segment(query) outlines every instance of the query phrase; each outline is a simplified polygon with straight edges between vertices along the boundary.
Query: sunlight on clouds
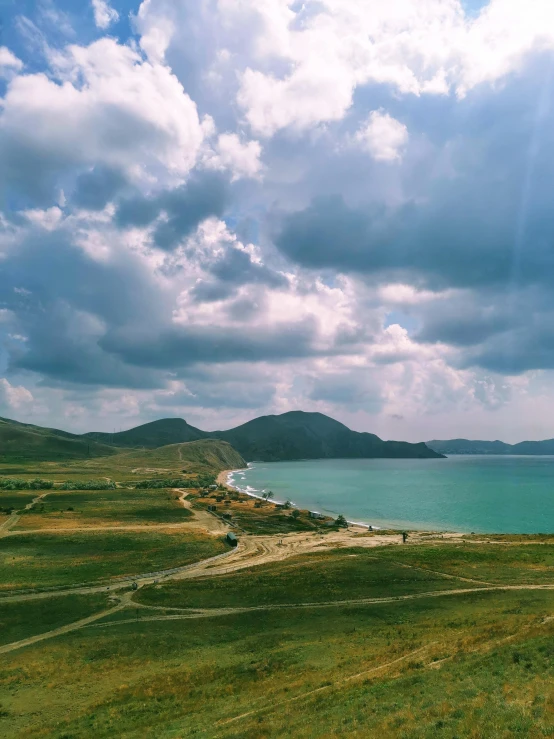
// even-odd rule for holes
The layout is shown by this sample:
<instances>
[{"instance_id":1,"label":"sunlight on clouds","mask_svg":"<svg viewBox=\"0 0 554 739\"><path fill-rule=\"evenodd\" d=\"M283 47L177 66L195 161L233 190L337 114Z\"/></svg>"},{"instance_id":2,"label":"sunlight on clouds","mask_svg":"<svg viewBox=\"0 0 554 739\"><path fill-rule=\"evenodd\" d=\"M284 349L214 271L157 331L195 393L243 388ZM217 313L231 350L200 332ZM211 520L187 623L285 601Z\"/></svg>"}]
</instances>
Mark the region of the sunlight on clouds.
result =
<instances>
[{"instance_id":1,"label":"sunlight on clouds","mask_svg":"<svg viewBox=\"0 0 554 739\"><path fill-rule=\"evenodd\" d=\"M366 123L356 132L355 139L362 148L369 152L376 161L392 162L400 159L409 139L408 128L403 124L392 117L382 109L371 112Z\"/></svg>"}]
</instances>

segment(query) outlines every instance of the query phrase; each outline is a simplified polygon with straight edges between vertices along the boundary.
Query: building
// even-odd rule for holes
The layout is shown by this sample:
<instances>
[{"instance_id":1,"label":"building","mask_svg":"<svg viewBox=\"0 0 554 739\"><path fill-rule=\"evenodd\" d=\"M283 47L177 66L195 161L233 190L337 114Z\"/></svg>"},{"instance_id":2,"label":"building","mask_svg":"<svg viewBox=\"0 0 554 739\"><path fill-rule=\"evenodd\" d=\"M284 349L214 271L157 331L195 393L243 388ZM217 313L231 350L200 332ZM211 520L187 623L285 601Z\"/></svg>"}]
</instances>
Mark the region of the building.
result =
<instances>
[{"instance_id":1,"label":"building","mask_svg":"<svg viewBox=\"0 0 554 739\"><path fill-rule=\"evenodd\" d=\"M310 518L319 519L324 519L325 517L324 515L317 512L311 511L309 511L309 516Z\"/></svg>"},{"instance_id":2,"label":"building","mask_svg":"<svg viewBox=\"0 0 554 739\"><path fill-rule=\"evenodd\" d=\"M226 542L232 546L237 546L238 544L238 540L236 536L232 532L228 532L226 536Z\"/></svg>"}]
</instances>

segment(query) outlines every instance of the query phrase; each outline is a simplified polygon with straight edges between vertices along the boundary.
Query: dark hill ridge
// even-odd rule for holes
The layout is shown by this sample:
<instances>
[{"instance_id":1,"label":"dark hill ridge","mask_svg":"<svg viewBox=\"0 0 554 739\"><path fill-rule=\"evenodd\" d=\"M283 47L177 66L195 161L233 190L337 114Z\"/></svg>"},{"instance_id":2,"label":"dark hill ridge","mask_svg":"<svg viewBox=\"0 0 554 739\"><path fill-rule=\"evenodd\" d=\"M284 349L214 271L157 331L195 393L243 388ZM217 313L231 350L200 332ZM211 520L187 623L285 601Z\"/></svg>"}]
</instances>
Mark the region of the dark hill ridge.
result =
<instances>
[{"instance_id":1,"label":"dark hill ridge","mask_svg":"<svg viewBox=\"0 0 554 739\"><path fill-rule=\"evenodd\" d=\"M435 451L445 455L483 454L484 455L554 455L554 439L539 441L524 441L513 445L500 441L490 441L459 439L454 439L450 440L433 440L427 442L427 446Z\"/></svg>"},{"instance_id":2,"label":"dark hill ridge","mask_svg":"<svg viewBox=\"0 0 554 739\"><path fill-rule=\"evenodd\" d=\"M78 459L107 456L117 453L117 449L112 446L94 441L85 437L54 429L45 428L0 418L0 457L3 461L14 460L48 461Z\"/></svg>"},{"instance_id":3,"label":"dark hill ridge","mask_svg":"<svg viewBox=\"0 0 554 739\"><path fill-rule=\"evenodd\" d=\"M188 424L185 420L178 418L169 418L155 421L124 431L111 434L104 432L90 432L83 435L84 438L88 438L95 441L120 447L140 447L155 448L171 444L188 442L208 438L208 434Z\"/></svg>"},{"instance_id":4,"label":"dark hill ridge","mask_svg":"<svg viewBox=\"0 0 554 739\"><path fill-rule=\"evenodd\" d=\"M85 437L123 447L134 447L141 446L151 448L169 444L198 439L214 438L229 442L247 461L272 461L329 458L434 458L442 456L428 448L424 443L412 444L401 442L383 441L374 434L354 432L343 424L322 414L293 411L285 414L259 417L233 429L224 431L204 432L188 424L182 419L162 419L117 434L89 433Z\"/></svg>"}]
</instances>

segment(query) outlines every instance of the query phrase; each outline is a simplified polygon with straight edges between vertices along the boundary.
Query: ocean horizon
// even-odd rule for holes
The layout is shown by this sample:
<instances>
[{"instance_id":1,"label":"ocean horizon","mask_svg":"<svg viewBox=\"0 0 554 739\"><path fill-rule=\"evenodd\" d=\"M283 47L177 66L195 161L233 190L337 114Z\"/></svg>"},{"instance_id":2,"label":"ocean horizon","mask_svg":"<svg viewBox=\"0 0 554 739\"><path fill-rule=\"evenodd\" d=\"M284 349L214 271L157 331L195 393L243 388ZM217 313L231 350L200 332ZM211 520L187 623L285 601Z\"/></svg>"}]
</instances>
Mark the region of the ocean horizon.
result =
<instances>
[{"instance_id":1,"label":"ocean horizon","mask_svg":"<svg viewBox=\"0 0 554 739\"><path fill-rule=\"evenodd\" d=\"M259 496L271 489L276 502L291 501L295 506L335 517L341 513L351 522L363 523L378 528L402 528L422 530L523 534L554 532L554 456L515 456L460 455L441 459L326 459L285 462L252 462L247 469L233 471L229 476L229 484L246 493Z\"/></svg>"}]
</instances>

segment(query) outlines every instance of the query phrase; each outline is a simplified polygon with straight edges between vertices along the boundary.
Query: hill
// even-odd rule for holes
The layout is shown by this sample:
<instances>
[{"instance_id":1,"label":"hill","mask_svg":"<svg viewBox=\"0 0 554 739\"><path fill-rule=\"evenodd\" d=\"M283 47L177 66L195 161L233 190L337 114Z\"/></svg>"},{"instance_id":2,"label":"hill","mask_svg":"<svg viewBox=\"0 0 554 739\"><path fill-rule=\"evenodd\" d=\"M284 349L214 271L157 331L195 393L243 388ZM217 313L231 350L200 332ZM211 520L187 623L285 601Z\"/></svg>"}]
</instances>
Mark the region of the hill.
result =
<instances>
[{"instance_id":1,"label":"hill","mask_svg":"<svg viewBox=\"0 0 554 739\"><path fill-rule=\"evenodd\" d=\"M118 450L112 446L104 444L56 429L44 428L7 419L0 418L0 460L7 461L31 460L36 461L54 461L62 459L82 459L116 454Z\"/></svg>"},{"instance_id":2,"label":"hill","mask_svg":"<svg viewBox=\"0 0 554 739\"><path fill-rule=\"evenodd\" d=\"M343 424L320 413L308 413L300 411L294 411L283 414L260 417L231 430L214 432L212 436L228 441L248 461L272 461L329 458L431 458L441 456L428 448L423 443L411 444L404 442L384 441L374 434L354 432Z\"/></svg>"},{"instance_id":3,"label":"hill","mask_svg":"<svg viewBox=\"0 0 554 739\"><path fill-rule=\"evenodd\" d=\"M157 469L165 471L209 471L215 473L229 469L237 469L246 467L246 462L235 450L231 445L226 442L214 439L207 439L197 441L173 444L153 449L122 452L112 457L109 462L110 468L115 467L122 469L140 468Z\"/></svg>"},{"instance_id":4,"label":"hill","mask_svg":"<svg viewBox=\"0 0 554 739\"><path fill-rule=\"evenodd\" d=\"M114 454L123 449L135 448L152 449L196 441L215 439L227 442L247 461L277 461L328 458L436 458L443 455L422 443L414 444L396 441L384 441L374 434L354 432L343 424L323 414L293 411L284 414L259 417L230 430L205 432L178 418L160 419L119 433L91 432L79 436L54 429L41 428L3 419L3 432L0 427L0 457L43 460L82 458Z\"/></svg>"},{"instance_id":5,"label":"hill","mask_svg":"<svg viewBox=\"0 0 554 739\"><path fill-rule=\"evenodd\" d=\"M139 447L154 448L173 444L193 441L205 438L209 435L188 424L185 420L178 418L167 418L148 423L125 431L115 433L95 432L90 432L83 435L84 438L120 447Z\"/></svg>"},{"instance_id":6,"label":"hill","mask_svg":"<svg viewBox=\"0 0 554 739\"><path fill-rule=\"evenodd\" d=\"M343 424L322 414L294 411L280 415L263 416L227 431L204 432L188 424L182 419L161 419L118 434L88 433L85 437L108 442L112 440L120 446L139 446L150 448L185 441L213 438L226 441L248 461L275 461L326 458L433 458L441 456L421 443L417 444L382 440L374 434L354 432Z\"/></svg>"},{"instance_id":7,"label":"hill","mask_svg":"<svg viewBox=\"0 0 554 739\"><path fill-rule=\"evenodd\" d=\"M463 455L472 454L495 455L554 455L554 439L539 441L524 441L513 445L505 443L501 441L490 441L459 439L453 439L451 440L433 440L426 442L428 447L444 455Z\"/></svg>"}]
</instances>

